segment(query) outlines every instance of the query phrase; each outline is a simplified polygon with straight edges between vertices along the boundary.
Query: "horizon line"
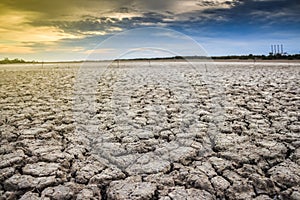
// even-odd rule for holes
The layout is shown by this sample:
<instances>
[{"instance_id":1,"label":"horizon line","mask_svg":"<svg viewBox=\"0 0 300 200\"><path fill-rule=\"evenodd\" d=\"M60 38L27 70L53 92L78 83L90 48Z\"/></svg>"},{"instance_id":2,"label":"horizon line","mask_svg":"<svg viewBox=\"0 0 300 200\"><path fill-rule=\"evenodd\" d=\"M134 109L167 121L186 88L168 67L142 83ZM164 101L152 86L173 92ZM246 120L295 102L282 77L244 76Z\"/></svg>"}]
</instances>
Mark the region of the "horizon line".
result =
<instances>
[{"instance_id":1,"label":"horizon line","mask_svg":"<svg viewBox=\"0 0 300 200\"><path fill-rule=\"evenodd\" d=\"M263 55L265 54L257 55L253 54L243 55L233 55L211 56L196 56L198 55L190 56L182 56L160 57L148 57L150 58L144 57L128 58L116 59L112 59L90 60L76 60L54 61L34 61L36 60L29 61L21 59L16 58L14 59L10 59L6 57L1 60L0 59L0 64L9 64L26 63L30 64L31 63L71 63L92 62L104 62L125 61L140 61L161 60L172 60L199 59L217 59L234 60L238 59L240 60L244 60L253 59L251 60L260 59L270 60L275 59L285 59L290 58L295 59L300 59L300 54L274 54L274 55L270 53L269 55ZM8 61L8 63L3 63L4 61Z\"/></svg>"}]
</instances>

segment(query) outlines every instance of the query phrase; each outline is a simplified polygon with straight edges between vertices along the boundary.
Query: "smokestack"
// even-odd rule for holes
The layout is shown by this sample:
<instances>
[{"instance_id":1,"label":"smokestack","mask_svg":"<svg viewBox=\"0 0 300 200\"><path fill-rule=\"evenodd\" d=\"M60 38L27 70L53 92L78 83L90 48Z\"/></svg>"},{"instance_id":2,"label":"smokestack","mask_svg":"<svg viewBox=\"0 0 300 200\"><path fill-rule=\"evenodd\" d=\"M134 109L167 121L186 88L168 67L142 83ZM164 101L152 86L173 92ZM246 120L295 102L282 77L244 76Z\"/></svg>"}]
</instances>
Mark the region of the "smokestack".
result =
<instances>
[{"instance_id":1,"label":"smokestack","mask_svg":"<svg viewBox=\"0 0 300 200\"><path fill-rule=\"evenodd\" d=\"M281 44L281 54L283 54L283 44Z\"/></svg>"},{"instance_id":2,"label":"smokestack","mask_svg":"<svg viewBox=\"0 0 300 200\"><path fill-rule=\"evenodd\" d=\"M274 54L273 49L273 45L271 45L271 53Z\"/></svg>"},{"instance_id":3,"label":"smokestack","mask_svg":"<svg viewBox=\"0 0 300 200\"><path fill-rule=\"evenodd\" d=\"M278 52L276 53L280 54L280 52L279 43L277 46L277 50Z\"/></svg>"}]
</instances>

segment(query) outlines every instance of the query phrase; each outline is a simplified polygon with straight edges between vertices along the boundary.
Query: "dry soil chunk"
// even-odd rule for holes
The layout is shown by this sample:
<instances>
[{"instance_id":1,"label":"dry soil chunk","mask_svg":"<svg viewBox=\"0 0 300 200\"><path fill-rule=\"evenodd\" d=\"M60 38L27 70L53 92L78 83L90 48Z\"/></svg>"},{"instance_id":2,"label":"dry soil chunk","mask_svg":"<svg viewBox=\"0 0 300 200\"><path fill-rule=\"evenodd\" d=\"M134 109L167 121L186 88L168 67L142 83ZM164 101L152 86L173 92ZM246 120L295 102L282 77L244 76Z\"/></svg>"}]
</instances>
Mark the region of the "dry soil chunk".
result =
<instances>
[{"instance_id":1,"label":"dry soil chunk","mask_svg":"<svg viewBox=\"0 0 300 200\"><path fill-rule=\"evenodd\" d=\"M164 172L168 171L170 167L170 163L166 160L164 160L157 156L151 153L147 153L149 154L142 155L133 165L129 166L126 170L130 175L141 174L149 174L153 173Z\"/></svg>"},{"instance_id":2,"label":"dry soil chunk","mask_svg":"<svg viewBox=\"0 0 300 200\"><path fill-rule=\"evenodd\" d=\"M22 200L39 200L40 199L37 193L34 193L30 191L26 193L19 199Z\"/></svg>"},{"instance_id":3,"label":"dry soil chunk","mask_svg":"<svg viewBox=\"0 0 300 200\"><path fill-rule=\"evenodd\" d=\"M39 162L37 163L31 164L27 164L23 169L23 173L26 174L36 176L48 176L53 175L58 171L59 165L58 163L53 163Z\"/></svg>"},{"instance_id":4,"label":"dry soil chunk","mask_svg":"<svg viewBox=\"0 0 300 200\"><path fill-rule=\"evenodd\" d=\"M89 184L105 185L112 181L113 180L122 179L126 177L124 173L119 169L115 167L110 167L104 170L99 174L94 175L90 180Z\"/></svg>"},{"instance_id":5,"label":"dry soil chunk","mask_svg":"<svg viewBox=\"0 0 300 200\"><path fill-rule=\"evenodd\" d=\"M295 163L289 160L288 160L284 162L271 168L268 172L271 176L272 179L276 181L279 185L287 187L291 187L296 186L300 184L300 171L299 166Z\"/></svg>"},{"instance_id":6,"label":"dry soil chunk","mask_svg":"<svg viewBox=\"0 0 300 200\"><path fill-rule=\"evenodd\" d=\"M78 200L91 199L93 198L93 191L88 189L83 189L82 192L81 190L79 194L78 194L76 199ZM100 198L101 200L101 197Z\"/></svg>"},{"instance_id":7,"label":"dry soil chunk","mask_svg":"<svg viewBox=\"0 0 300 200\"><path fill-rule=\"evenodd\" d=\"M35 188L40 189L53 185L57 183L57 181L55 178L55 176L44 177L40 177L36 178L29 175L25 175L15 174L4 182L4 188L9 191L12 191L22 189L26 189Z\"/></svg>"},{"instance_id":8,"label":"dry soil chunk","mask_svg":"<svg viewBox=\"0 0 300 200\"><path fill-rule=\"evenodd\" d=\"M22 160L26 157L23 151L21 150L17 150L16 152L8 154L2 155L0 155L0 160L1 158L0 164L0 168L10 167L11 166L15 164L17 164L21 162L22 162Z\"/></svg>"},{"instance_id":9,"label":"dry soil chunk","mask_svg":"<svg viewBox=\"0 0 300 200\"><path fill-rule=\"evenodd\" d=\"M97 173L103 170L104 168L104 166L100 164L96 163L97 164L88 164L81 168L76 174L76 181L79 183L87 183L90 179L92 177Z\"/></svg>"},{"instance_id":10,"label":"dry soil chunk","mask_svg":"<svg viewBox=\"0 0 300 200\"><path fill-rule=\"evenodd\" d=\"M252 199L255 195L255 193L252 186L248 183L244 181L235 181L232 186L227 189L227 194L230 200L231 199Z\"/></svg>"},{"instance_id":11,"label":"dry soil chunk","mask_svg":"<svg viewBox=\"0 0 300 200\"><path fill-rule=\"evenodd\" d=\"M45 189L42 193L42 198L44 198L48 197L54 200L69 199L71 199L73 195L73 192L69 189L71 188L61 185L59 185L55 187L50 187Z\"/></svg>"},{"instance_id":12,"label":"dry soil chunk","mask_svg":"<svg viewBox=\"0 0 300 200\"><path fill-rule=\"evenodd\" d=\"M154 195L157 187L153 184L148 182L129 182L126 180L122 181L115 181L111 182L109 188L107 192L108 199L116 200L123 199L144 200L153 198Z\"/></svg>"},{"instance_id":13,"label":"dry soil chunk","mask_svg":"<svg viewBox=\"0 0 300 200\"><path fill-rule=\"evenodd\" d=\"M175 187L177 188L167 195L173 200L180 200L184 199L189 200L197 200L199 199L212 200L216 198L208 192L204 190L200 190L192 188L187 190L182 187Z\"/></svg>"},{"instance_id":14,"label":"dry soil chunk","mask_svg":"<svg viewBox=\"0 0 300 200\"><path fill-rule=\"evenodd\" d=\"M262 195L258 196L255 198L253 199L258 200L272 200L269 196L265 195Z\"/></svg>"},{"instance_id":15,"label":"dry soil chunk","mask_svg":"<svg viewBox=\"0 0 300 200\"><path fill-rule=\"evenodd\" d=\"M0 182L2 182L7 178L13 175L15 171L15 169L11 167L9 168L0 169Z\"/></svg>"},{"instance_id":16,"label":"dry soil chunk","mask_svg":"<svg viewBox=\"0 0 300 200\"><path fill-rule=\"evenodd\" d=\"M294 191L291 195L291 199L294 200L300 200L300 192L298 191Z\"/></svg>"},{"instance_id":17,"label":"dry soil chunk","mask_svg":"<svg viewBox=\"0 0 300 200\"><path fill-rule=\"evenodd\" d=\"M218 194L222 194L224 190L225 191L230 185L230 184L227 180L220 176L215 176L217 177L213 177L211 180L212 185L213 185L216 190Z\"/></svg>"}]
</instances>

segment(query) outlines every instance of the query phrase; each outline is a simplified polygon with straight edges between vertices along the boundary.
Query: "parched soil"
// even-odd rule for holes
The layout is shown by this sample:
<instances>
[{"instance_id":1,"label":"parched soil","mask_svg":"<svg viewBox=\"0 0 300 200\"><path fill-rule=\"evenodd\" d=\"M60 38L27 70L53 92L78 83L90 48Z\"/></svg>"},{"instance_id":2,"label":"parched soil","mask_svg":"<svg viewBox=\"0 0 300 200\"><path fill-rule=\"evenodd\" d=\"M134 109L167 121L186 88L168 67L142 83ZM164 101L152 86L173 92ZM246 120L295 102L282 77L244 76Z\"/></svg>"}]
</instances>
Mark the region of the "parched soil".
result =
<instances>
[{"instance_id":1,"label":"parched soil","mask_svg":"<svg viewBox=\"0 0 300 200\"><path fill-rule=\"evenodd\" d=\"M222 63L210 64L174 62L126 62L107 66L102 63L82 67L69 65L22 66L14 67L0 65L0 199L146 199L176 200L189 199L300 199L300 64L277 63Z\"/></svg>"}]
</instances>

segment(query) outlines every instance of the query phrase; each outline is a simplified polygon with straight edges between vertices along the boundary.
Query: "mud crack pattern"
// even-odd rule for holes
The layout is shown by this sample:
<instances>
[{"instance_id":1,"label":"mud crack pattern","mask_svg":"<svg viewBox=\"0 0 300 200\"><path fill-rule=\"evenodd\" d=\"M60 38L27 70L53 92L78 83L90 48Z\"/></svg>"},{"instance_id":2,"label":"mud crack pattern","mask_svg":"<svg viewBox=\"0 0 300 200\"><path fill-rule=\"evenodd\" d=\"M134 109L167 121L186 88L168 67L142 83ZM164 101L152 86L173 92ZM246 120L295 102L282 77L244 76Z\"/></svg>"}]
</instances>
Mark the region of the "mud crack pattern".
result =
<instances>
[{"instance_id":1,"label":"mud crack pattern","mask_svg":"<svg viewBox=\"0 0 300 200\"><path fill-rule=\"evenodd\" d=\"M183 68L180 63L156 62L151 65L134 62L107 69L103 68L103 73L96 85L95 104L95 112L74 110L74 87L79 68L71 65L28 66L24 67L0 66L0 159L0 199L171 199L300 199L300 193L300 105L300 65L262 63L250 64L216 63L218 70L208 74L215 79L205 79L201 73L197 73L189 68ZM222 121L218 120L215 110L216 106L222 107ZM87 123L92 129L85 129ZM78 120L78 112L83 116ZM222 89L214 88L222 85Z\"/></svg>"}]
</instances>

